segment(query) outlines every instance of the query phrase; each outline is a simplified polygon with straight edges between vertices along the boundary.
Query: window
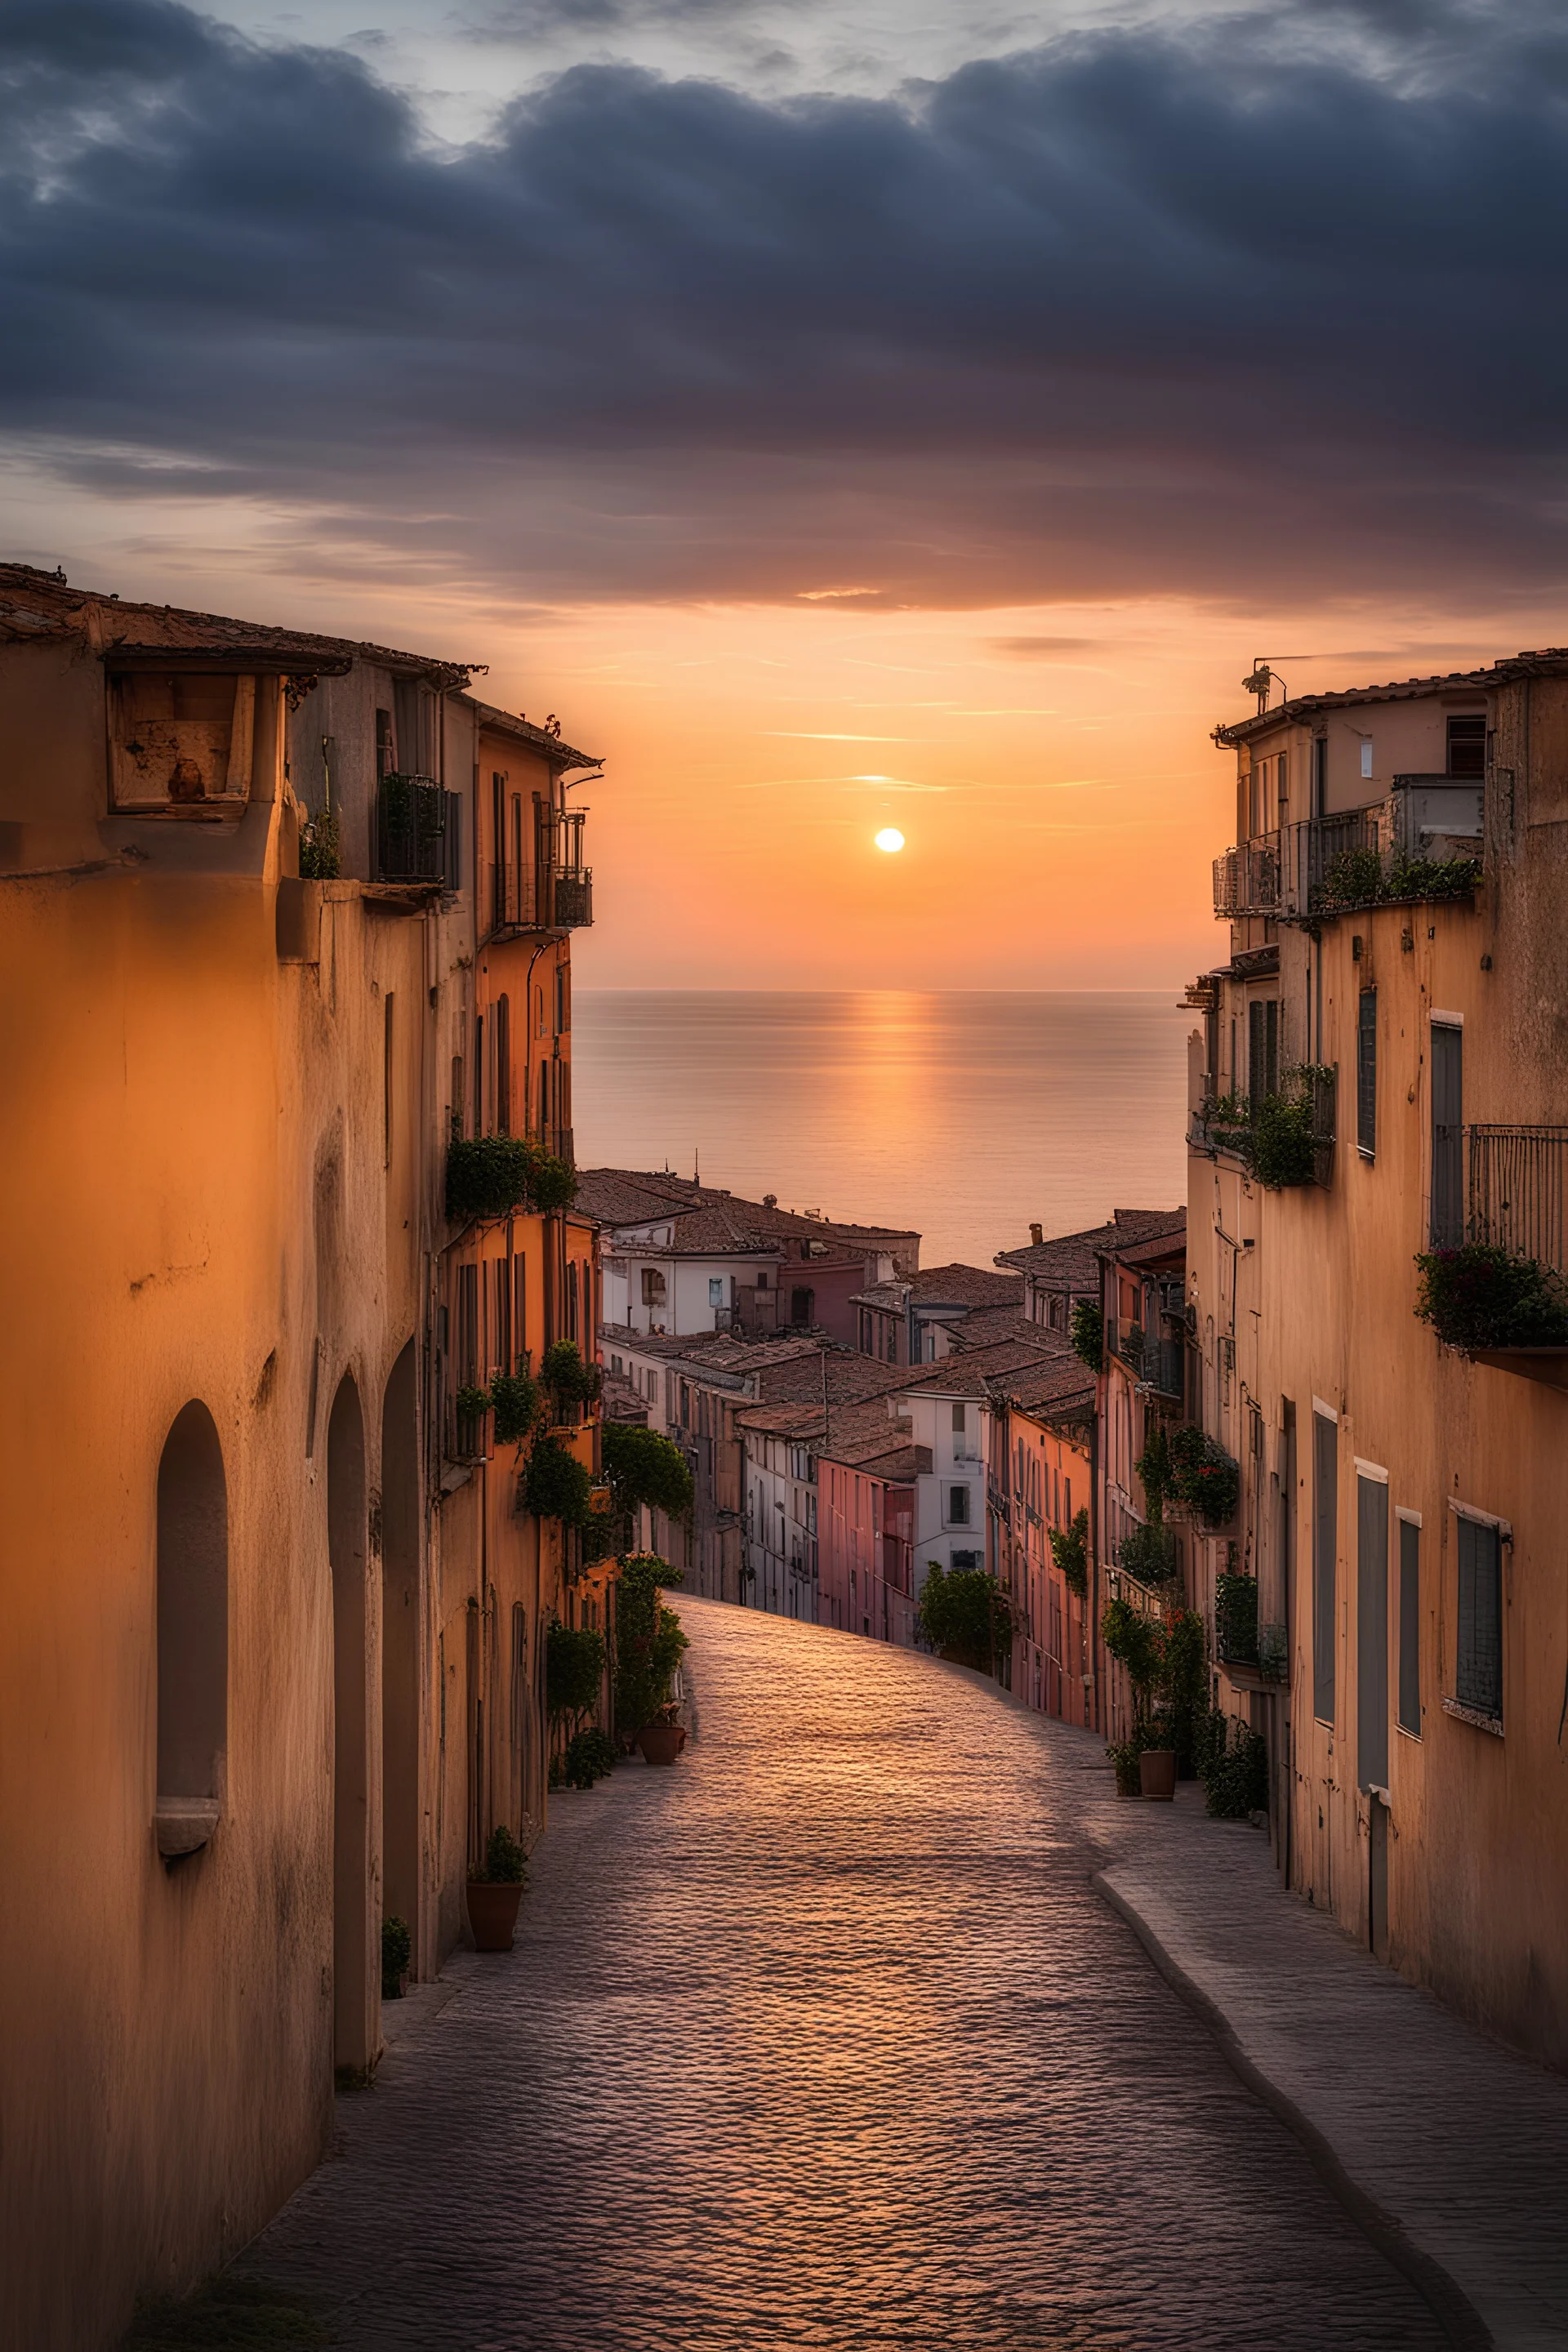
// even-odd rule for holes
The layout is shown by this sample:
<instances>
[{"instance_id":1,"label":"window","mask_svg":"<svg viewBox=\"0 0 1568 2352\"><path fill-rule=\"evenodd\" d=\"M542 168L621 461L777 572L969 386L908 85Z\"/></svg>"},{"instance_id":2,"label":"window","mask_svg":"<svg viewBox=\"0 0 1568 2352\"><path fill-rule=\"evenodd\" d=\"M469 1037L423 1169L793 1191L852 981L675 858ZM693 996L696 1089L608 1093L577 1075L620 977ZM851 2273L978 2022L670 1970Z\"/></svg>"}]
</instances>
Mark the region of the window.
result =
<instances>
[{"instance_id":1,"label":"window","mask_svg":"<svg viewBox=\"0 0 1568 2352\"><path fill-rule=\"evenodd\" d=\"M1373 777L1373 743L1371 737L1363 737L1360 748L1360 774L1364 781Z\"/></svg>"},{"instance_id":2,"label":"window","mask_svg":"<svg viewBox=\"0 0 1568 2352\"><path fill-rule=\"evenodd\" d=\"M1333 1724L1336 1695L1335 1652L1336 1634L1335 1593L1337 1528L1337 1423L1323 1414L1314 1414L1313 1571L1313 1710L1318 1720Z\"/></svg>"},{"instance_id":3,"label":"window","mask_svg":"<svg viewBox=\"0 0 1568 2352\"><path fill-rule=\"evenodd\" d=\"M393 992L387 992L384 1004L384 1166L390 1169L393 1157L394 1133L395 1026L394 1018L395 998Z\"/></svg>"},{"instance_id":4,"label":"window","mask_svg":"<svg viewBox=\"0 0 1568 2352\"><path fill-rule=\"evenodd\" d=\"M1447 773L1453 778L1484 779L1486 768L1487 719L1484 714L1471 716L1451 717L1447 721Z\"/></svg>"},{"instance_id":5,"label":"window","mask_svg":"<svg viewBox=\"0 0 1568 2352\"><path fill-rule=\"evenodd\" d=\"M1254 1104L1279 1091L1279 1000L1253 1000L1248 1006L1248 1095Z\"/></svg>"},{"instance_id":6,"label":"window","mask_svg":"<svg viewBox=\"0 0 1568 2352\"><path fill-rule=\"evenodd\" d=\"M484 1078L485 1024L482 1015L477 1015L474 1024L473 1073L474 1076L473 1121L472 1132L477 1138L485 1134Z\"/></svg>"},{"instance_id":7,"label":"window","mask_svg":"<svg viewBox=\"0 0 1568 2352\"><path fill-rule=\"evenodd\" d=\"M148 809L166 814L209 805L237 811L249 793L255 727L255 678L250 675L139 673L110 677L108 684L112 805L119 810Z\"/></svg>"},{"instance_id":8,"label":"window","mask_svg":"<svg viewBox=\"0 0 1568 2352\"><path fill-rule=\"evenodd\" d=\"M466 1097L465 1063L461 1054L452 1055L449 1112L452 1133L460 1139L465 1131Z\"/></svg>"},{"instance_id":9,"label":"window","mask_svg":"<svg viewBox=\"0 0 1568 2352\"><path fill-rule=\"evenodd\" d=\"M667 1292L666 1278L662 1271L654 1267L643 1267L641 1274L641 1294L643 1305L650 1307L661 1306L665 1303Z\"/></svg>"},{"instance_id":10,"label":"window","mask_svg":"<svg viewBox=\"0 0 1568 2352\"><path fill-rule=\"evenodd\" d=\"M513 1368L526 1360L528 1349L526 1309L527 1306L526 1258L519 1253L512 1261L512 1278L513 1287L511 1329L513 1354Z\"/></svg>"},{"instance_id":11,"label":"window","mask_svg":"<svg viewBox=\"0 0 1568 2352\"><path fill-rule=\"evenodd\" d=\"M1321 818L1326 814L1328 752L1327 737L1314 738L1311 749L1311 803L1310 814L1313 818Z\"/></svg>"},{"instance_id":12,"label":"window","mask_svg":"<svg viewBox=\"0 0 1568 2352\"><path fill-rule=\"evenodd\" d=\"M724 1304L724 1277L710 1277L708 1287L710 1307L721 1308Z\"/></svg>"},{"instance_id":13,"label":"window","mask_svg":"<svg viewBox=\"0 0 1568 2352\"><path fill-rule=\"evenodd\" d=\"M512 1341L511 1320L512 1286L510 1265L506 1258L494 1261L495 1308L492 1328L494 1346L494 1370L510 1373L512 1362Z\"/></svg>"},{"instance_id":14,"label":"window","mask_svg":"<svg viewBox=\"0 0 1568 2352\"><path fill-rule=\"evenodd\" d=\"M1359 1151L1370 1159L1375 1154L1376 1070L1376 989L1373 988L1360 992L1357 1041L1357 1139Z\"/></svg>"},{"instance_id":15,"label":"window","mask_svg":"<svg viewBox=\"0 0 1568 2352\"><path fill-rule=\"evenodd\" d=\"M952 1570L957 1571L973 1571L982 1566L982 1557L977 1551L954 1549L951 1556Z\"/></svg>"},{"instance_id":16,"label":"window","mask_svg":"<svg viewBox=\"0 0 1568 2352\"><path fill-rule=\"evenodd\" d=\"M495 1103L497 1133L505 1136L511 1132L511 1052L510 1030L510 1001L503 993L497 1001L494 1018L496 1064Z\"/></svg>"},{"instance_id":17,"label":"window","mask_svg":"<svg viewBox=\"0 0 1568 2352\"><path fill-rule=\"evenodd\" d=\"M814 1320L814 1291L808 1287L794 1287L791 1293L791 1323L797 1328L808 1328Z\"/></svg>"},{"instance_id":18,"label":"window","mask_svg":"<svg viewBox=\"0 0 1568 2352\"><path fill-rule=\"evenodd\" d=\"M469 1264L458 1268L458 1383L462 1386L478 1386L480 1379L480 1332L479 1266Z\"/></svg>"},{"instance_id":19,"label":"window","mask_svg":"<svg viewBox=\"0 0 1568 2352\"><path fill-rule=\"evenodd\" d=\"M156 1624L157 1805L160 1851L169 1860L205 1844L216 1822L226 1742L228 1562L226 1483L221 1442L206 1406L192 1400L174 1421L159 1463L156 1502Z\"/></svg>"},{"instance_id":20,"label":"window","mask_svg":"<svg viewBox=\"0 0 1568 2352\"><path fill-rule=\"evenodd\" d=\"M1418 1738L1421 1733L1419 1667L1420 1604L1420 1526L1402 1516L1399 1522L1400 1541L1398 1605L1398 1722L1402 1729Z\"/></svg>"},{"instance_id":21,"label":"window","mask_svg":"<svg viewBox=\"0 0 1568 2352\"><path fill-rule=\"evenodd\" d=\"M955 1526L966 1526L970 1524L970 1489L966 1484L954 1484L949 1489L949 1524Z\"/></svg>"},{"instance_id":22,"label":"window","mask_svg":"<svg viewBox=\"0 0 1568 2352\"><path fill-rule=\"evenodd\" d=\"M1431 1129L1432 1160L1430 1213L1430 1243L1434 1249L1459 1246L1464 1237L1462 1096L1463 1031L1458 1025L1434 1021L1431 1026Z\"/></svg>"},{"instance_id":23,"label":"window","mask_svg":"<svg viewBox=\"0 0 1568 2352\"><path fill-rule=\"evenodd\" d=\"M1499 1528L1460 1515L1458 1524L1458 1612L1455 1696L1460 1704L1500 1724L1502 1714L1502 1677L1500 1537Z\"/></svg>"},{"instance_id":24,"label":"window","mask_svg":"<svg viewBox=\"0 0 1568 2352\"><path fill-rule=\"evenodd\" d=\"M1388 1777L1388 1502L1386 1483L1365 1475L1358 1475L1357 1627L1357 1705L1358 1725L1357 1785L1363 1789L1386 1787Z\"/></svg>"},{"instance_id":25,"label":"window","mask_svg":"<svg viewBox=\"0 0 1568 2352\"><path fill-rule=\"evenodd\" d=\"M391 711L378 708L375 713L375 770L378 782L395 771L397 763Z\"/></svg>"}]
</instances>

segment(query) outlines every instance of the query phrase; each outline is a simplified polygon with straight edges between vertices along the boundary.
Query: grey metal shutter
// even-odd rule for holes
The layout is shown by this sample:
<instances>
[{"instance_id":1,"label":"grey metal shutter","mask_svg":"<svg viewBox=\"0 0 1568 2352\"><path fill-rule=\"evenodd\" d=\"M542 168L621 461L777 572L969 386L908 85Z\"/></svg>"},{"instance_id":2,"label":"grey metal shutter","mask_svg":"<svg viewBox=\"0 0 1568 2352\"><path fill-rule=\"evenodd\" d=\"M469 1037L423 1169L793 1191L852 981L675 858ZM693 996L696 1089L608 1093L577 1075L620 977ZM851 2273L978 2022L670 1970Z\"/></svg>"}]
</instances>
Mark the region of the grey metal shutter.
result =
<instances>
[{"instance_id":1,"label":"grey metal shutter","mask_svg":"<svg viewBox=\"0 0 1568 2352\"><path fill-rule=\"evenodd\" d=\"M1358 1785L1363 1789L1388 1786L1388 1492L1383 1482L1358 1475L1357 1630Z\"/></svg>"},{"instance_id":2,"label":"grey metal shutter","mask_svg":"<svg viewBox=\"0 0 1568 2352\"><path fill-rule=\"evenodd\" d=\"M1314 1414L1313 1560L1313 1706L1315 1717L1331 1725L1334 1719L1336 1687L1335 1657L1335 1576L1337 1532L1337 1424L1321 1414Z\"/></svg>"},{"instance_id":3,"label":"grey metal shutter","mask_svg":"<svg viewBox=\"0 0 1568 2352\"><path fill-rule=\"evenodd\" d=\"M1461 1517L1458 1522L1458 1615L1455 1696L1460 1703L1500 1722L1502 1712L1500 1545L1497 1529Z\"/></svg>"},{"instance_id":4,"label":"grey metal shutter","mask_svg":"<svg viewBox=\"0 0 1568 2352\"><path fill-rule=\"evenodd\" d=\"M1420 1528L1408 1520L1400 1521L1398 1696L1398 1720L1402 1728L1419 1737L1421 1730L1419 1665L1420 1607L1419 1578Z\"/></svg>"},{"instance_id":5,"label":"grey metal shutter","mask_svg":"<svg viewBox=\"0 0 1568 2352\"><path fill-rule=\"evenodd\" d=\"M1369 989L1360 992L1357 1048L1357 1140L1360 1150L1371 1157L1376 1150L1376 990Z\"/></svg>"},{"instance_id":6,"label":"grey metal shutter","mask_svg":"<svg viewBox=\"0 0 1568 2352\"><path fill-rule=\"evenodd\" d=\"M1434 1022L1430 1030L1432 1066L1432 1157L1430 1239L1432 1248L1458 1247L1463 1240L1464 1213L1462 1173L1462 1029Z\"/></svg>"}]
</instances>

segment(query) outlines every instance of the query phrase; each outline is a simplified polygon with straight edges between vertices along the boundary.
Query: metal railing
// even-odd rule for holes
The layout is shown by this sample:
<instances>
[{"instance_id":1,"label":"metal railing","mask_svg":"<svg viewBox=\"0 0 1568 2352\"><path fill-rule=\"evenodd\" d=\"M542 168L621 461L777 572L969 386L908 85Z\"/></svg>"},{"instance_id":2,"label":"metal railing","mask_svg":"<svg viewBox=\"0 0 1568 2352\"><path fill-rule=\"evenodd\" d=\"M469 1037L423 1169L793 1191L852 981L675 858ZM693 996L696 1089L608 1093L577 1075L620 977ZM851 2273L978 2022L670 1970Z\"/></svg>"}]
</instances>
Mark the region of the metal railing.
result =
<instances>
[{"instance_id":1,"label":"metal railing","mask_svg":"<svg viewBox=\"0 0 1568 2352\"><path fill-rule=\"evenodd\" d=\"M1361 887L1366 885L1368 896L1375 895L1376 875L1381 871L1382 829L1379 809L1374 806L1305 821L1287 827L1284 847L1284 902L1289 910L1302 915L1322 910L1330 904L1353 904Z\"/></svg>"},{"instance_id":2,"label":"metal railing","mask_svg":"<svg viewBox=\"0 0 1568 2352\"><path fill-rule=\"evenodd\" d=\"M1397 779L1387 798L1362 808L1311 819L1287 827L1282 838L1279 912L1299 918L1351 910L1384 901L1412 902L1422 895L1419 879L1429 868L1472 857L1479 866L1483 852L1484 786L1465 781L1414 775ZM1463 895L1466 885L1449 873L1436 884L1437 896ZM1389 898L1390 877L1398 886Z\"/></svg>"},{"instance_id":3,"label":"metal railing","mask_svg":"<svg viewBox=\"0 0 1568 2352\"><path fill-rule=\"evenodd\" d=\"M376 795L375 827L377 878L384 881L437 882L453 890L461 887L460 799L431 778L395 772L381 778Z\"/></svg>"},{"instance_id":4,"label":"metal railing","mask_svg":"<svg viewBox=\"0 0 1568 2352\"><path fill-rule=\"evenodd\" d=\"M555 928L573 929L591 927L593 920L593 879L591 868L578 871L557 870L553 876L552 891L552 921Z\"/></svg>"},{"instance_id":5,"label":"metal railing","mask_svg":"<svg viewBox=\"0 0 1568 2352\"><path fill-rule=\"evenodd\" d=\"M1280 835L1275 833L1229 849L1213 861L1214 910L1217 918L1273 913L1279 905Z\"/></svg>"},{"instance_id":6,"label":"metal railing","mask_svg":"<svg viewBox=\"0 0 1568 2352\"><path fill-rule=\"evenodd\" d=\"M1568 1126L1471 1125L1468 1129L1468 1237L1566 1273L1568 1266Z\"/></svg>"},{"instance_id":7,"label":"metal railing","mask_svg":"<svg viewBox=\"0 0 1568 2352\"><path fill-rule=\"evenodd\" d=\"M1108 1327L1108 1350L1128 1366L1139 1386L1173 1398L1184 1394L1184 1343L1180 1339L1164 1338L1135 1323L1112 1318Z\"/></svg>"}]
</instances>

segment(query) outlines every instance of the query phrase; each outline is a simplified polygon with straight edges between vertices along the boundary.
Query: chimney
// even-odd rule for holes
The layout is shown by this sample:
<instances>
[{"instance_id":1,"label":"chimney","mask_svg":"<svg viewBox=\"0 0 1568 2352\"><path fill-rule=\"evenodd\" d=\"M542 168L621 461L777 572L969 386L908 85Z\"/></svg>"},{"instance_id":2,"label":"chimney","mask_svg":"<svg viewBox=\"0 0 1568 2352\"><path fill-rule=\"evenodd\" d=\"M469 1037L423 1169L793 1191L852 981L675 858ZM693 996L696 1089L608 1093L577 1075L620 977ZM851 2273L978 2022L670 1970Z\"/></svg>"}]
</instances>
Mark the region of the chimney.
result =
<instances>
[{"instance_id":1,"label":"chimney","mask_svg":"<svg viewBox=\"0 0 1568 2352\"><path fill-rule=\"evenodd\" d=\"M1035 1222L1030 1224L1031 1245L1037 1247L1043 1245L1043 1227L1041 1223Z\"/></svg>"},{"instance_id":2,"label":"chimney","mask_svg":"<svg viewBox=\"0 0 1568 2352\"><path fill-rule=\"evenodd\" d=\"M776 1195L770 1192L763 1195L762 1204L767 1209L772 1210L776 1208Z\"/></svg>"}]
</instances>

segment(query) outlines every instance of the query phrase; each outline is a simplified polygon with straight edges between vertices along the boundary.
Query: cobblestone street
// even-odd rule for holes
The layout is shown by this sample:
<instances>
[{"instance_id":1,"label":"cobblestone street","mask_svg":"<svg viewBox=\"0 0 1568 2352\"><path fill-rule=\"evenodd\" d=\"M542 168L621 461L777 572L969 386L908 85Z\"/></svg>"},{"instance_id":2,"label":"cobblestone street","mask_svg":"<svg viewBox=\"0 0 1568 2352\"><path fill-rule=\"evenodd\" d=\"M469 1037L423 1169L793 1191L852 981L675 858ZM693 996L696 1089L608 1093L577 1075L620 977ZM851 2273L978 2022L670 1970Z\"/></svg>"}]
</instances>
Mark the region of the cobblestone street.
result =
<instances>
[{"instance_id":1,"label":"cobblestone street","mask_svg":"<svg viewBox=\"0 0 1568 2352\"><path fill-rule=\"evenodd\" d=\"M1086 1824L1110 1789L1099 1744L1026 1718L961 1674L847 1636L686 1599L697 1733L673 1771L627 1765L591 1792L555 1799L510 1957L455 1955L441 1983L408 2003L374 2089L340 2102L341 2151L303 2189L240 2267L330 2303L344 2346L461 2352L515 2346L721 2352L790 2347L1142 2352L1142 2347L1428 2347L1447 2340L1413 2287L1360 2233L1290 2135L1248 2091L1089 1878L1098 1860Z\"/></svg>"}]
</instances>

